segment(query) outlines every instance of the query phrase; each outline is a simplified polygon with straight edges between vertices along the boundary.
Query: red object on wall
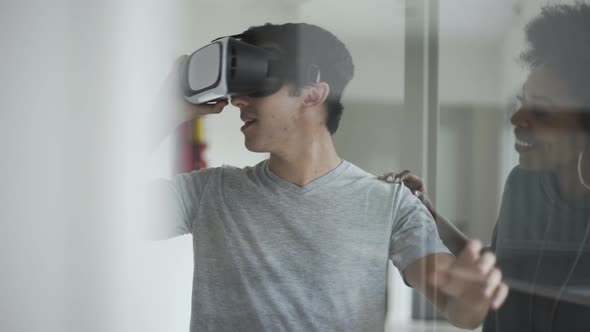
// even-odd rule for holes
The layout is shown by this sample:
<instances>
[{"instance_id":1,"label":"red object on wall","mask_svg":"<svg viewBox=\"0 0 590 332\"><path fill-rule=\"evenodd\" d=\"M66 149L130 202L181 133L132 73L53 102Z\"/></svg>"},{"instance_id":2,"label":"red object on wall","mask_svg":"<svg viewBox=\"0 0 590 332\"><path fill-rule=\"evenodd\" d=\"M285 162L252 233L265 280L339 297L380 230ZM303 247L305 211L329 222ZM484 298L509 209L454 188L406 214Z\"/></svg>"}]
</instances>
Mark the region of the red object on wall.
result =
<instances>
[{"instance_id":1,"label":"red object on wall","mask_svg":"<svg viewBox=\"0 0 590 332\"><path fill-rule=\"evenodd\" d=\"M175 173L186 173L207 167L205 153L207 146L204 140L204 134L203 123L201 119L197 119L195 120L186 122L179 127L176 134L177 150L176 152Z\"/></svg>"}]
</instances>

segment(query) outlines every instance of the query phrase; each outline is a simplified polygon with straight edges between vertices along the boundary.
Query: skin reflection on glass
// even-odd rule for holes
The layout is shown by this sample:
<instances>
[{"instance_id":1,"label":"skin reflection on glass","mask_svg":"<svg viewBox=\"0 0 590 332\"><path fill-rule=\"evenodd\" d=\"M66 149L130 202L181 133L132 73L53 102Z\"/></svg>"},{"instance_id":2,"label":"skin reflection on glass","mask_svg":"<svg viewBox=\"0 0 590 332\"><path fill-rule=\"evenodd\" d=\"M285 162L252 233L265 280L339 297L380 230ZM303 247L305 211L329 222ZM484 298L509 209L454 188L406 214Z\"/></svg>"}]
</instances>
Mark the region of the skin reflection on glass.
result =
<instances>
[{"instance_id":1,"label":"skin reflection on glass","mask_svg":"<svg viewBox=\"0 0 590 332\"><path fill-rule=\"evenodd\" d=\"M526 36L530 48L522 54L522 59L531 68L519 97L520 105L510 120L514 126L515 142L514 147L519 155L519 164L513 169L506 182L500 211L492 241L492 249L496 252L498 264L508 285L514 285L503 307L489 314L484 324L483 332L558 331L590 331L590 159L590 63L590 4L546 6L540 15L527 25ZM392 181L401 180L412 190L425 191L422 179L408 171L383 175L382 180ZM427 199L423 199L433 214L438 215Z\"/></svg>"}]
</instances>

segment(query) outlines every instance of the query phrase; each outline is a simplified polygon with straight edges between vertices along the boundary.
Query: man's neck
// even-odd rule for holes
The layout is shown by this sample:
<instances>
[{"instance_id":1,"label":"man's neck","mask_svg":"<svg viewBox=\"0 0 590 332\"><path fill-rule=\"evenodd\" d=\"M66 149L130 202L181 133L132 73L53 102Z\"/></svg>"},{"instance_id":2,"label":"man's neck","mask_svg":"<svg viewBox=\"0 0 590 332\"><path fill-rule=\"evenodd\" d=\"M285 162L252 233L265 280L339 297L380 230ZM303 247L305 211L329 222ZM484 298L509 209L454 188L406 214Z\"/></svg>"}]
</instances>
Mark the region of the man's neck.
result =
<instances>
[{"instance_id":1,"label":"man's neck","mask_svg":"<svg viewBox=\"0 0 590 332\"><path fill-rule=\"evenodd\" d=\"M296 185L302 187L330 172L338 166L342 161L335 149L331 136L327 133L327 137L322 137L319 139L314 139L297 145L293 148L286 152L280 153L271 153L269 165L271 171L278 176Z\"/></svg>"}]
</instances>

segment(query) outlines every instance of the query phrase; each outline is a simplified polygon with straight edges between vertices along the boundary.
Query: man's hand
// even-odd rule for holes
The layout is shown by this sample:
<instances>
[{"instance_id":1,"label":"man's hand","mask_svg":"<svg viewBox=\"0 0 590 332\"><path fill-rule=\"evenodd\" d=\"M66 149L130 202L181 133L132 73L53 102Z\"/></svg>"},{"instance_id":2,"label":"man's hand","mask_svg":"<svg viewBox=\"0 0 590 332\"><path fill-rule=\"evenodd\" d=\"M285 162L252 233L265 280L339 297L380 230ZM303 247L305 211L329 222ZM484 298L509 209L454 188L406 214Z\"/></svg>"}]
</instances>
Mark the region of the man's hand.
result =
<instances>
[{"instance_id":1,"label":"man's hand","mask_svg":"<svg viewBox=\"0 0 590 332\"><path fill-rule=\"evenodd\" d=\"M176 60L171 71L161 86L154 109L148 120L149 132L150 140L149 145L152 150L166 136L172 132L183 123L207 114L216 114L221 112L228 103L227 101L221 101L214 104L204 104L196 105L189 102L185 99L180 79L182 70L186 61L188 61L188 56L184 55Z\"/></svg>"},{"instance_id":2,"label":"man's hand","mask_svg":"<svg viewBox=\"0 0 590 332\"><path fill-rule=\"evenodd\" d=\"M195 119L200 116L220 113L227 104L227 101L221 101L214 104L205 104L195 105L185 100L180 77L185 64L189 59L187 55L183 55L176 60L170 73L162 86L160 93L160 102L164 103L165 108L170 111L166 114L173 119L172 121L176 126L187 121Z\"/></svg>"},{"instance_id":3,"label":"man's hand","mask_svg":"<svg viewBox=\"0 0 590 332\"><path fill-rule=\"evenodd\" d=\"M459 327L474 329L481 324L490 309L496 310L504 303L508 293L508 286L502 282L502 275L499 269L495 267L496 257L492 252L486 251L482 252L482 246L480 242L471 240L460 255L450 264L440 266L432 271L427 271L427 283L435 290L434 294L441 294L444 300L442 310L453 324Z\"/></svg>"}]
</instances>

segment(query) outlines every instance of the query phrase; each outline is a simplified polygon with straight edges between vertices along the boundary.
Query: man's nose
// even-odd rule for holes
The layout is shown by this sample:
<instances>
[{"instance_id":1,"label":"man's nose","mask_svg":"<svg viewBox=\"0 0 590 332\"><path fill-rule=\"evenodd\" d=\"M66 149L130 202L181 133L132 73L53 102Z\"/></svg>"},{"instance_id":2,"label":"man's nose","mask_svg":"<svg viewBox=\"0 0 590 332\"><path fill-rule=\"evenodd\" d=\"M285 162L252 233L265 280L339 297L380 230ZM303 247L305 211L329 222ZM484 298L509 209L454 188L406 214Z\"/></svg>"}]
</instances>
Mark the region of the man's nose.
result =
<instances>
[{"instance_id":1,"label":"man's nose","mask_svg":"<svg viewBox=\"0 0 590 332\"><path fill-rule=\"evenodd\" d=\"M233 96L235 97L231 97L231 104L236 107L241 108L248 106L251 101L251 98L247 96Z\"/></svg>"}]
</instances>

